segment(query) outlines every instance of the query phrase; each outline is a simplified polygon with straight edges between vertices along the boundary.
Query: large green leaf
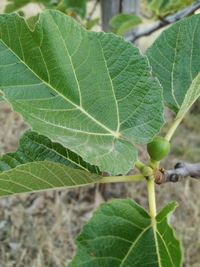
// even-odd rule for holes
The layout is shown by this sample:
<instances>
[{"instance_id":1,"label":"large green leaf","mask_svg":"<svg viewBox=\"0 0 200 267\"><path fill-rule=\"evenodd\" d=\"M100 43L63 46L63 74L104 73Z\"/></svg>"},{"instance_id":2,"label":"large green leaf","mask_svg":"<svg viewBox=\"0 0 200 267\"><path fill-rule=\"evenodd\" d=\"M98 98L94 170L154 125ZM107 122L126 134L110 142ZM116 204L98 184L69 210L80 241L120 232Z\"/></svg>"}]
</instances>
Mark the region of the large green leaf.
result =
<instances>
[{"instance_id":1,"label":"large green leaf","mask_svg":"<svg viewBox=\"0 0 200 267\"><path fill-rule=\"evenodd\" d=\"M92 174L86 171L71 168L61 164L48 161L37 162L27 163L16 167L7 171L0 173L0 196L5 196L22 193L40 191L49 189L53 189L72 188L85 185L92 184L98 181L101 177L96 174Z\"/></svg>"},{"instance_id":2,"label":"large green leaf","mask_svg":"<svg viewBox=\"0 0 200 267\"><path fill-rule=\"evenodd\" d=\"M192 0L156 0L148 0L144 2L147 2L148 6L151 10L154 13L159 16L165 16L171 13L177 12L180 9L184 8L189 5L196 1Z\"/></svg>"},{"instance_id":3,"label":"large green leaf","mask_svg":"<svg viewBox=\"0 0 200 267\"><path fill-rule=\"evenodd\" d=\"M112 31L117 34L119 35L123 35L128 31L132 29L136 26L142 22L141 18L133 14L118 14L112 18L110 23L112 28Z\"/></svg>"},{"instance_id":4,"label":"large green leaf","mask_svg":"<svg viewBox=\"0 0 200 267\"><path fill-rule=\"evenodd\" d=\"M41 161L51 161L55 162L60 163L67 166L80 169L94 173L100 173L97 167L91 165L83 161L81 157L60 145L61 144L51 142L47 137L43 136L31 131L27 131L23 136L20 141L19 147L16 152L6 154L0 158L0 172L7 171L16 167L19 165L25 164L30 162Z\"/></svg>"},{"instance_id":5,"label":"large green leaf","mask_svg":"<svg viewBox=\"0 0 200 267\"><path fill-rule=\"evenodd\" d=\"M76 255L69 266L72 267L96 267L100 266L105 267L147 267L180 267L182 259L181 247L179 242L176 238L172 229L167 223L168 215L175 209L176 205L175 203L168 204L157 216L156 219L151 219L146 211L131 200L115 200L108 204L103 204L94 215L87 225L85 225L81 234L77 239L78 250Z\"/></svg>"},{"instance_id":6,"label":"large green leaf","mask_svg":"<svg viewBox=\"0 0 200 267\"><path fill-rule=\"evenodd\" d=\"M84 29L72 19L59 12L53 11L46 11L40 17L40 19L33 33L27 26L24 19L15 14L0 16L0 88L4 94L5 99L11 103L14 110L22 114L24 118L32 127L36 131L63 145L78 154L86 161L94 165L99 166L101 170L114 174L125 173L132 169L137 156L135 145L148 143L159 131L163 123L162 90L157 80L152 78L146 57L141 56L138 50L120 38L112 34L89 32Z\"/></svg>"},{"instance_id":7,"label":"large green leaf","mask_svg":"<svg viewBox=\"0 0 200 267\"><path fill-rule=\"evenodd\" d=\"M164 98L167 106L176 112L180 110L182 103L187 104L187 97L191 97L189 92L187 93L194 80L200 72L200 30L199 32L200 24L200 14L185 19L178 22L163 32L154 43L146 52L153 70L154 75L158 77L164 89ZM193 94L197 93L192 89ZM195 86L194 89L198 87Z\"/></svg>"}]
</instances>

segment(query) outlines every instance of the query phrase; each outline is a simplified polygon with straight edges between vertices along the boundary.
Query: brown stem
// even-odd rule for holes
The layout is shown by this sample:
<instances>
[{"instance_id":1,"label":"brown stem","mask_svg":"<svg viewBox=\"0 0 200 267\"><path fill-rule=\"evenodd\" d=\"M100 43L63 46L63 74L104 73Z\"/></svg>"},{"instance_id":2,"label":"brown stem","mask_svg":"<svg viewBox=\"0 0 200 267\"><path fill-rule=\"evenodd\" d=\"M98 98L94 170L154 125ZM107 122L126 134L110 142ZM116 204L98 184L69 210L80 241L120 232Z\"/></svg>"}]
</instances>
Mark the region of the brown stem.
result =
<instances>
[{"instance_id":1,"label":"brown stem","mask_svg":"<svg viewBox=\"0 0 200 267\"><path fill-rule=\"evenodd\" d=\"M200 8L200 0L197 0L193 5L182 10L172 15L167 16L147 26L145 26L139 27L137 31L134 35L126 39L129 41L134 42L138 39L142 37L147 36L154 32L158 30L183 18L192 14L198 9Z\"/></svg>"},{"instance_id":2,"label":"brown stem","mask_svg":"<svg viewBox=\"0 0 200 267\"><path fill-rule=\"evenodd\" d=\"M168 182L177 182L182 178L189 177L200 180L200 163L197 163L193 164L184 162L180 162L175 165L174 169L170 170L168 170L160 169L155 176L156 176L155 182L158 184L160 184Z\"/></svg>"}]
</instances>

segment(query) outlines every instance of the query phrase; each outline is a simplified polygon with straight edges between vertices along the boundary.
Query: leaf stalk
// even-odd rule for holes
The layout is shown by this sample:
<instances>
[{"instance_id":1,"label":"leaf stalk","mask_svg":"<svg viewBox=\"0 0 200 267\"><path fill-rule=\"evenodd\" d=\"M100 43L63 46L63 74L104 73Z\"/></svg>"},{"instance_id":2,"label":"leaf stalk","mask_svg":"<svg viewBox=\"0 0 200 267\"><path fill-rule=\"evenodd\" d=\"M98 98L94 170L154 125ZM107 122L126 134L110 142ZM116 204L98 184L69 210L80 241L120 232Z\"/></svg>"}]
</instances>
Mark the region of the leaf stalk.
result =
<instances>
[{"instance_id":1,"label":"leaf stalk","mask_svg":"<svg viewBox=\"0 0 200 267\"><path fill-rule=\"evenodd\" d=\"M133 182L138 182L146 180L144 179L146 178L142 175L130 175L126 176L110 176L104 177L98 182L102 184L111 183Z\"/></svg>"},{"instance_id":2,"label":"leaf stalk","mask_svg":"<svg viewBox=\"0 0 200 267\"><path fill-rule=\"evenodd\" d=\"M155 218L157 213L156 209L156 205L155 188L154 177L150 177L147 181L148 196L149 208L149 213L151 217L151 218Z\"/></svg>"},{"instance_id":3,"label":"leaf stalk","mask_svg":"<svg viewBox=\"0 0 200 267\"><path fill-rule=\"evenodd\" d=\"M165 137L166 140L170 141L176 130L180 124L183 119L183 117L177 117L172 124L167 133Z\"/></svg>"}]
</instances>

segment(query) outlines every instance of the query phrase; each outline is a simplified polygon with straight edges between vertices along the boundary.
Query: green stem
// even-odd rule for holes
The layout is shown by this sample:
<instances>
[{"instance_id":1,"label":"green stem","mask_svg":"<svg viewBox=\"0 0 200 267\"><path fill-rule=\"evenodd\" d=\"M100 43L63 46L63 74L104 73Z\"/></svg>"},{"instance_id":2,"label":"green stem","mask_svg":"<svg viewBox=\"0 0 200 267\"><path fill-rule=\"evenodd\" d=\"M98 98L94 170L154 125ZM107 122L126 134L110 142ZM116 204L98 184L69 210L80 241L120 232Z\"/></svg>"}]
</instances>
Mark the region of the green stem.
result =
<instances>
[{"instance_id":1,"label":"green stem","mask_svg":"<svg viewBox=\"0 0 200 267\"><path fill-rule=\"evenodd\" d=\"M139 160L137 160L135 164L135 166L137 169L141 171L145 166L146 168L146 165Z\"/></svg>"},{"instance_id":2,"label":"green stem","mask_svg":"<svg viewBox=\"0 0 200 267\"><path fill-rule=\"evenodd\" d=\"M146 165L140 161L138 159L135 164L135 166L140 172L144 177L148 177L152 176L153 172L153 170L151 166Z\"/></svg>"},{"instance_id":3,"label":"green stem","mask_svg":"<svg viewBox=\"0 0 200 267\"><path fill-rule=\"evenodd\" d=\"M160 163L161 162L157 161L151 159L149 163L149 165L153 170L154 168L154 170L159 168Z\"/></svg>"},{"instance_id":4,"label":"green stem","mask_svg":"<svg viewBox=\"0 0 200 267\"><path fill-rule=\"evenodd\" d=\"M113 183L130 182L135 182L144 181L145 179L146 178L142 175L131 175L127 176L110 176L104 177L98 182L103 184L108 183Z\"/></svg>"},{"instance_id":5,"label":"green stem","mask_svg":"<svg viewBox=\"0 0 200 267\"><path fill-rule=\"evenodd\" d=\"M184 117L178 117L180 118L176 118L169 129L165 137L166 140L170 141L175 132L177 128L181 122L183 118Z\"/></svg>"},{"instance_id":6,"label":"green stem","mask_svg":"<svg viewBox=\"0 0 200 267\"><path fill-rule=\"evenodd\" d=\"M156 203L155 190L155 186L154 179L152 176L151 178L147 180L148 195L149 207L149 213L151 217L151 218L155 218L157 213L156 210Z\"/></svg>"}]
</instances>

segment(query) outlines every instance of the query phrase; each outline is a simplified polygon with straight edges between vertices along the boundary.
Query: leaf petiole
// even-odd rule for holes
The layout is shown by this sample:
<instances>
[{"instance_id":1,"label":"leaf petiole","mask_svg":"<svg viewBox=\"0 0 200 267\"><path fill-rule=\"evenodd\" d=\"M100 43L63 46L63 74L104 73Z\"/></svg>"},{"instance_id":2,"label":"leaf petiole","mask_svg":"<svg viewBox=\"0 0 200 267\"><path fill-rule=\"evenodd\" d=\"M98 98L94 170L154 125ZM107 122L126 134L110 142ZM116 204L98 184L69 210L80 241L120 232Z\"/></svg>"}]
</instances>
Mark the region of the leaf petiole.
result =
<instances>
[{"instance_id":1,"label":"leaf petiole","mask_svg":"<svg viewBox=\"0 0 200 267\"><path fill-rule=\"evenodd\" d=\"M183 119L183 115L182 117L176 117L176 119L174 120L167 133L165 136L165 139L169 141L170 141L176 130L180 124Z\"/></svg>"},{"instance_id":2,"label":"leaf petiole","mask_svg":"<svg viewBox=\"0 0 200 267\"><path fill-rule=\"evenodd\" d=\"M130 175L126 176L110 176L104 177L98 181L98 182L102 184L110 183L114 183L131 182L138 182L146 180L144 179L146 178L142 175Z\"/></svg>"},{"instance_id":3,"label":"leaf petiole","mask_svg":"<svg viewBox=\"0 0 200 267\"><path fill-rule=\"evenodd\" d=\"M147 166L139 160L138 159L135 163L135 167L140 171L142 171L143 168Z\"/></svg>"},{"instance_id":4,"label":"leaf petiole","mask_svg":"<svg viewBox=\"0 0 200 267\"><path fill-rule=\"evenodd\" d=\"M155 191L155 187L154 178L152 177L147 180L148 197L149 207L149 213L151 217L151 218L155 218L157 213L156 208L156 202Z\"/></svg>"}]
</instances>

